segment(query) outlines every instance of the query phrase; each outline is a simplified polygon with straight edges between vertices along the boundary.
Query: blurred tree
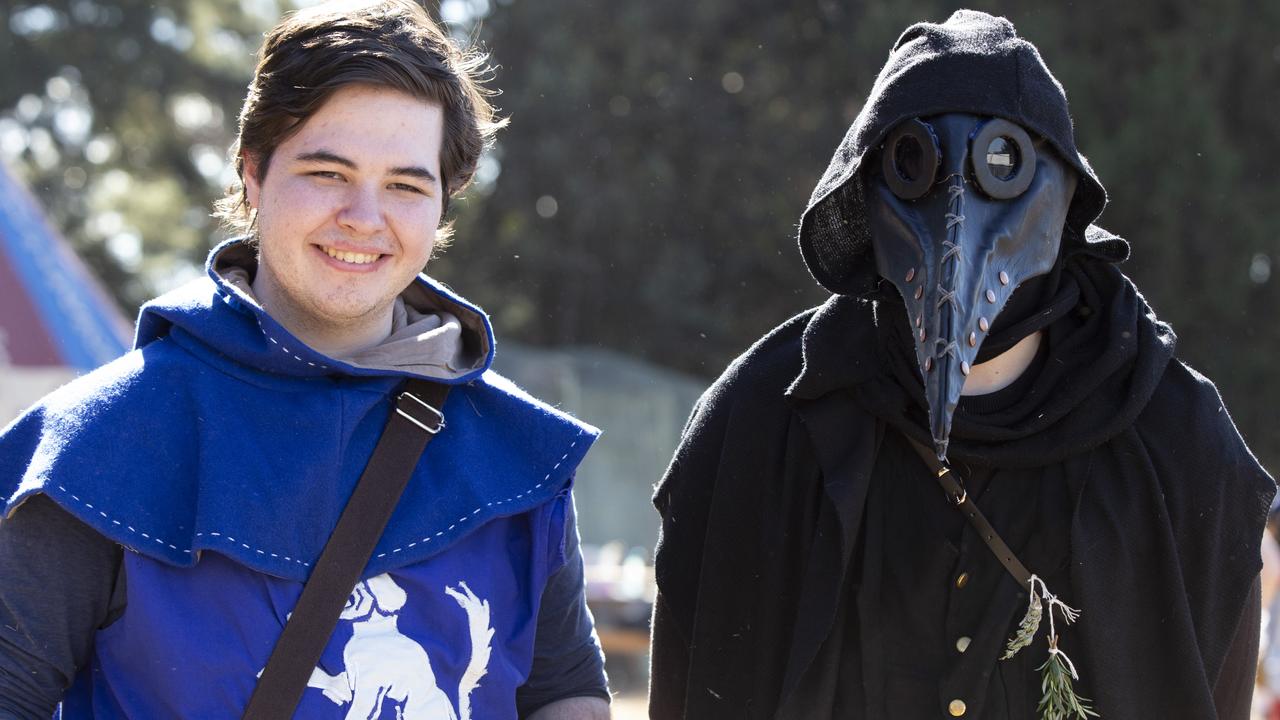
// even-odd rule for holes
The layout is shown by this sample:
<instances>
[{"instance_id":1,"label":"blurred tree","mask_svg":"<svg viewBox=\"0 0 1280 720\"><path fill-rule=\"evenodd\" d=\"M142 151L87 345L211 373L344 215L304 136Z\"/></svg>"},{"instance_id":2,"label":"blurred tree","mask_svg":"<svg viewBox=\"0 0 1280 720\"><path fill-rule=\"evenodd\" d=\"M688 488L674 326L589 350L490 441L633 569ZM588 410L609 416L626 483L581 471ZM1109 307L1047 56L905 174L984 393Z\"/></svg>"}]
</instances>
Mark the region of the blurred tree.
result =
<instances>
[{"instance_id":1,"label":"blurred tree","mask_svg":"<svg viewBox=\"0 0 1280 720\"><path fill-rule=\"evenodd\" d=\"M713 375L759 334L823 297L794 250L795 225L812 189L901 31L914 20L945 18L960 3L719 0L619 3L600 0L500 0L481 28L499 66L500 103L513 120L499 147L497 180L460 206L458 241L434 270L454 279L494 313L504 336L545 344L599 343L706 376ZM1280 258L1280 133L1280 5L1234 0L1210 5L1177 0L1124 5L1095 0L1037 7L1001 0L982 8L1008 16L1038 46L1069 92L1080 144L1111 193L1112 203L1100 222L1133 241L1134 258L1126 267L1160 314L1181 332L1180 356L1216 379L1246 436L1274 467L1280 462L1279 385L1271 368L1280 352L1280 284L1270 270Z\"/></svg>"},{"instance_id":2,"label":"blurred tree","mask_svg":"<svg viewBox=\"0 0 1280 720\"><path fill-rule=\"evenodd\" d=\"M216 235L216 223L209 217L211 203L228 181L226 154L261 32L278 17L279 8L270 0L244 4L236 0L60 0L7 6L0 14L0 55L9 71L0 74L0 156L10 160L39 195L53 222L94 266L123 307L131 310L153 293L195 273Z\"/></svg>"},{"instance_id":3,"label":"blurred tree","mask_svg":"<svg viewBox=\"0 0 1280 720\"><path fill-rule=\"evenodd\" d=\"M1108 189L1111 201L1100 223L1131 240L1134 258L1124 266L1162 318L1172 323L1179 336L1179 357L1215 380L1243 433L1273 472L1280 466L1280 382L1273 359L1280 353L1280 278L1271 271L1280 260L1280 109L1280 4L1239 1L1205 4L1171 0L1123 5L1093 0L1028 11L1013 2L1001 3L1023 34L1034 39L1069 92L1079 143Z\"/></svg>"},{"instance_id":4,"label":"blurred tree","mask_svg":"<svg viewBox=\"0 0 1280 720\"><path fill-rule=\"evenodd\" d=\"M752 338L822 297L799 261L791 237L799 212L880 64L852 60L852 55L881 54L915 11L885 7L856 12L840 3L705 2L693 4L664 0L642 3L552 2L500 4L484 24L484 35L502 67L498 83L513 124L501 142L501 171L490 195L462 211L458 245L440 262L467 274L467 286L497 309L500 326L521 338L548 343L602 343L704 375L712 375Z\"/></svg>"}]
</instances>

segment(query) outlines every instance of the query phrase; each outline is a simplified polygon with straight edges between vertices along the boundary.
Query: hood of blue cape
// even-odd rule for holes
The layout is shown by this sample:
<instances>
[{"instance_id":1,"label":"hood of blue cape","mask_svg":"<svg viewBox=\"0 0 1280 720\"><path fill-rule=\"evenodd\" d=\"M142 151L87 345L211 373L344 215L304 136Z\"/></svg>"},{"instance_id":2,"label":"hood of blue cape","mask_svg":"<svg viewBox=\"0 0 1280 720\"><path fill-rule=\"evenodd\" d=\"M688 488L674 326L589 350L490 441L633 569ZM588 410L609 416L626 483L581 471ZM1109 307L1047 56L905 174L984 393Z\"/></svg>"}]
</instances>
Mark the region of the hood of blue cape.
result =
<instances>
[{"instance_id":1,"label":"hood of blue cape","mask_svg":"<svg viewBox=\"0 0 1280 720\"><path fill-rule=\"evenodd\" d=\"M369 458L401 385L414 372L354 367L310 349L213 271L220 252L244 252L233 240L210 253L207 275L145 304L139 316L134 351L52 393L0 432L0 467L20 470L0 479L5 517L33 494L44 493L99 532L130 548L173 565L192 566L204 550L219 552L259 572L302 582L309 574ZM532 398L489 368L495 350L492 329L484 312L440 284L420 274L412 293L459 318L476 366L445 381L454 386L444 408L447 427L426 450L363 576L368 577L434 556L485 522L530 511L562 491L600 431Z\"/></svg>"}]
</instances>

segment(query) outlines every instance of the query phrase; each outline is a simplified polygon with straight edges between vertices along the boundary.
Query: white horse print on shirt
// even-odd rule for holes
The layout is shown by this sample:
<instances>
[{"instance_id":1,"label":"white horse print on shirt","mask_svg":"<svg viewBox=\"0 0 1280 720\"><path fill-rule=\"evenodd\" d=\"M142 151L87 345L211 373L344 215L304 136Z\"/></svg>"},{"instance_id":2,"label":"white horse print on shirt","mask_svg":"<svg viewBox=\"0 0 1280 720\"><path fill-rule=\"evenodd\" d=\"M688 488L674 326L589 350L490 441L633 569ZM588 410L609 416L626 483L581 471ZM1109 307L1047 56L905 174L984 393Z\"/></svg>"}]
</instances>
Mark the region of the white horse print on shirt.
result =
<instances>
[{"instance_id":1,"label":"white horse print on shirt","mask_svg":"<svg viewBox=\"0 0 1280 720\"><path fill-rule=\"evenodd\" d=\"M467 614L472 654L457 689L458 707L454 708L447 694L440 689L425 649L410 638L400 633L397 626L398 614L407 601L407 594L386 573L358 583L340 617L352 622L353 635L343 650L344 672L332 676L317 666L308 683L309 687L319 688L327 698L339 705L349 705L346 720L372 720L381 716L384 703L390 702L396 707L398 720L471 720L470 695L487 671L494 631L491 626L489 603L477 597L463 581L456 588L446 586L444 592L454 599Z\"/></svg>"}]
</instances>

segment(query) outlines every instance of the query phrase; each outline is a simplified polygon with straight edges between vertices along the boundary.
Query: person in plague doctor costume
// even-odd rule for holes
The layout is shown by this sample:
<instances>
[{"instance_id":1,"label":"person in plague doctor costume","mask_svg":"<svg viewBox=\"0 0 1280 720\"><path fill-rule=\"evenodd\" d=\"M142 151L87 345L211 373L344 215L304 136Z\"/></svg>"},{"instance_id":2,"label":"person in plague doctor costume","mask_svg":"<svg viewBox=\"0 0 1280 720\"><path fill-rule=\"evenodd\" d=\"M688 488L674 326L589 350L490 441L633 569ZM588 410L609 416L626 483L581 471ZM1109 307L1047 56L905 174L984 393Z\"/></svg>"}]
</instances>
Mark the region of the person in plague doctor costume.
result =
<instances>
[{"instance_id":1,"label":"person in plague doctor costume","mask_svg":"<svg viewBox=\"0 0 1280 720\"><path fill-rule=\"evenodd\" d=\"M1106 192L1076 145L1064 91L1035 50L1006 19L960 10L943 24L918 23L903 33L802 216L798 245L810 272L832 297L770 332L730 366L699 401L654 501L662 516L653 632L651 714L655 718L1247 718L1257 655L1259 542L1275 484L1242 441L1212 382L1174 358L1175 337L1116 266L1129 256L1129 243L1092 224L1106 204Z\"/></svg>"}]
</instances>

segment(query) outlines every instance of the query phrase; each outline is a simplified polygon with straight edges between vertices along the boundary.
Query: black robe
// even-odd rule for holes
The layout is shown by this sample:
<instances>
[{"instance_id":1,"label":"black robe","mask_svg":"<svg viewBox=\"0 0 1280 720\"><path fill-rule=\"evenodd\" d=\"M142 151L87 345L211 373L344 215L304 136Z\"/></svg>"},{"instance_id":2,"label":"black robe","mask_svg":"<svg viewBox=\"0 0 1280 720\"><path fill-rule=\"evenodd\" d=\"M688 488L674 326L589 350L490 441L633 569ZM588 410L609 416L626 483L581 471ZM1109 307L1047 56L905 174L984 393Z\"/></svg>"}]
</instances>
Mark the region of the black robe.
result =
<instances>
[{"instance_id":1,"label":"black robe","mask_svg":"<svg viewBox=\"0 0 1280 720\"><path fill-rule=\"evenodd\" d=\"M664 520L656 558L659 593L654 615L650 713L655 719L813 717L842 682L833 665L854 654L867 697L884 699L864 637L840 645L850 627L875 628L879 608L854 601L849 570L861 562L894 562L891 548L880 557L864 557L868 492L887 433L903 433L927 442L921 390L898 371L874 302L835 295L828 302L779 326L734 363L700 401L654 500ZM1251 592L1261 564L1257 547L1275 484L1244 445L1211 382L1172 358L1174 337L1115 267L1086 256L1070 267L1080 292L1079 308L1049 328L1050 353L1037 384L1039 398L998 423L970 422L958 414L950 458L1013 471L1067 476L1070 495L1065 540L1070 562L1053 590L1084 611L1081 620L1062 635L1102 718L1218 718L1215 692L1240 695L1251 672L1231 671L1236 687L1222 688L1219 681L1241 627L1250 625ZM1024 607L1007 608L1013 626Z\"/></svg>"}]
</instances>

